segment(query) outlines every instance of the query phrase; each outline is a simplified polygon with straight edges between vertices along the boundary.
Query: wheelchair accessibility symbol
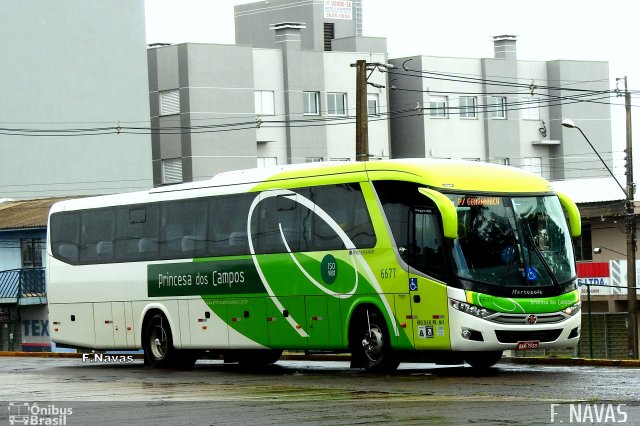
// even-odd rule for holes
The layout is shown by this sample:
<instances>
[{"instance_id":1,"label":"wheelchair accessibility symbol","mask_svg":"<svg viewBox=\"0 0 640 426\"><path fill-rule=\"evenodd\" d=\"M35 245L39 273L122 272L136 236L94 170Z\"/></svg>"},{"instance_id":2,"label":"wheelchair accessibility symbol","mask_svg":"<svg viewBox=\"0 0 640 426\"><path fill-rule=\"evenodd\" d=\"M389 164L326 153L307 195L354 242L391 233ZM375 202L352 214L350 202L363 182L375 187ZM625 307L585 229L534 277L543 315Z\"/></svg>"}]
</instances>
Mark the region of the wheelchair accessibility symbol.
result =
<instances>
[{"instance_id":1,"label":"wheelchair accessibility symbol","mask_svg":"<svg viewBox=\"0 0 640 426\"><path fill-rule=\"evenodd\" d=\"M412 291L417 291L418 289L418 283L417 278L410 278L409 281L409 290Z\"/></svg>"}]
</instances>

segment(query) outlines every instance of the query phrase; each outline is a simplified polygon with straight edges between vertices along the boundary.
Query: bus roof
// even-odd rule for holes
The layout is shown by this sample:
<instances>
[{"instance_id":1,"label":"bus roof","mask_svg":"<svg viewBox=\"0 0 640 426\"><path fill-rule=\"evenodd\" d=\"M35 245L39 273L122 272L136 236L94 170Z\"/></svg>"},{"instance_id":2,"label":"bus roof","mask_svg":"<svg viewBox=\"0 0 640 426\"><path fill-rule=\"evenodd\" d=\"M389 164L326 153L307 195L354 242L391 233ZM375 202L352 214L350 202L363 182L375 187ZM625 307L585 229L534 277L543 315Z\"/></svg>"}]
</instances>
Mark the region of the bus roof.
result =
<instances>
[{"instance_id":1,"label":"bus roof","mask_svg":"<svg viewBox=\"0 0 640 426\"><path fill-rule=\"evenodd\" d=\"M473 161L434 159L398 159L390 160L363 162L329 162L307 163L241 170L219 173L209 180L155 188L149 192L154 193L220 186L315 178L344 174L363 174L363 180L409 180L437 189L448 190L479 191L513 193L536 193L551 192L552 188L549 182L540 177L513 167Z\"/></svg>"},{"instance_id":2,"label":"bus roof","mask_svg":"<svg viewBox=\"0 0 640 426\"><path fill-rule=\"evenodd\" d=\"M172 193L176 195L184 191L244 185L251 190L261 190L275 188L307 186L317 181L317 184L326 184L332 181L398 180L414 182L434 189L451 192L466 191L501 193L549 193L554 191L549 182L540 177L513 167L471 161L431 159L397 159L390 160L363 162L330 162L308 163L240 170L220 173L208 180L164 186L134 193L102 196L63 202L69 208L84 208L97 201L99 205L124 204L153 201L155 195Z\"/></svg>"},{"instance_id":3,"label":"bus roof","mask_svg":"<svg viewBox=\"0 0 640 426\"><path fill-rule=\"evenodd\" d=\"M428 159L409 159L405 160L393 160L367 163L367 169L370 179L391 179L399 172L419 177L416 181L434 189L449 191L476 191L502 193L540 193L553 192L551 184L543 178L513 167L473 161ZM389 175L385 178L385 174Z\"/></svg>"}]
</instances>

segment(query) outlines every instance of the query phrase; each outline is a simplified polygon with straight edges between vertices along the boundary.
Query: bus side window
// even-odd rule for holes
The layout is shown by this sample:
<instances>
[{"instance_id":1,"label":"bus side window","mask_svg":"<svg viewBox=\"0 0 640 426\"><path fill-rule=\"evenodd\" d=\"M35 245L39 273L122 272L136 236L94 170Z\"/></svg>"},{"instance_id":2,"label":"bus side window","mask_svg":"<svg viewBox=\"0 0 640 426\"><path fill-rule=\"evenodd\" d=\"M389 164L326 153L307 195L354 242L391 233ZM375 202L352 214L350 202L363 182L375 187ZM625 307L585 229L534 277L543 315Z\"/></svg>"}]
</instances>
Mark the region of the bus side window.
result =
<instances>
[{"instance_id":1,"label":"bus side window","mask_svg":"<svg viewBox=\"0 0 640 426\"><path fill-rule=\"evenodd\" d=\"M342 229L357 248L370 248L375 246L376 239L369 213L359 184L352 184L332 185L309 188L308 198L329 215ZM344 249L344 244L335 231L317 215L314 215L313 234L313 246L315 250L327 250Z\"/></svg>"},{"instance_id":2,"label":"bus side window","mask_svg":"<svg viewBox=\"0 0 640 426\"><path fill-rule=\"evenodd\" d=\"M284 246L281 239L276 213L276 201L277 197L266 197L264 193L259 196L264 199L260 200L253 212L250 227L252 244L256 253L275 253L284 251Z\"/></svg>"},{"instance_id":3,"label":"bus side window","mask_svg":"<svg viewBox=\"0 0 640 426\"><path fill-rule=\"evenodd\" d=\"M435 277L442 278L444 275L444 265L441 234L438 229L436 216L433 209L415 208L410 209L411 225L409 239L410 243L409 252L409 264L419 270Z\"/></svg>"},{"instance_id":4,"label":"bus side window","mask_svg":"<svg viewBox=\"0 0 640 426\"><path fill-rule=\"evenodd\" d=\"M264 197L259 203L253 213L251 227L253 245L257 253L279 253L305 251L309 249L305 236L305 217L311 216L311 211L297 201L297 195L273 195L265 191L260 197Z\"/></svg>"},{"instance_id":5,"label":"bus side window","mask_svg":"<svg viewBox=\"0 0 640 426\"><path fill-rule=\"evenodd\" d=\"M374 186L382 206L399 254L410 266L426 274L436 277L443 278L445 271L443 253L443 244L441 226L438 220L437 211L430 200L419 193L417 184L397 181L375 181Z\"/></svg>"},{"instance_id":6,"label":"bus side window","mask_svg":"<svg viewBox=\"0 0 640 426\"><path fill-rule=\"evenodd\" d=\"M115 210L111 208L90 210L81 212L80 258L80 262L84 264L112 262L114 252L113 248L115 221Z\"/></svg>"},{"instance_id":7,"label":"bus side window","mask_svg":"<svg viewBox=\"0 0 640 426\"><path fill-rule=\"evenodd\" d=\"M132 261L150 260L158 257L158 240L159 210L157 205L152 204L145 206L129 206L118 208L117 212L116 227L116 235L115 248L116 260L125 262Z\"/></svg>"},{"instance_id":8,"label":"bus side window","mask_svg":"<svg viewBox=\"0 0 640 426\"><path fill-rule=\"evenodd\" d=\"M56 213L51 216L51 227L50 234L52 239L51 244L53 255L55 258L71 264L78 264L79 248L80 218L79 213L71 212L65 213Z\"/></svg>"},{"instance_id":9,"label":"bus side window","mask_svg":"<svg viewBox=\"0 0 640 426\"><path fill-rule=\"evenodd\" d=\"M212 197L209 201L209 205L207 239L207 255L212 256L240 255L249 254L247 238L247 219L250 206L257 194L252 193Z\"/></svg>"},{"instance_id":10,"label":"bus side window","mask_svg":"<svg viewBox=\"0 0 640 426\"><path fill-rule=\"evenodd\" d=\"M161 257L180 258L200 256L204 255L206 247L207 221L207 210L208 202L204 199L197 199L193 200L187 200L164 203L162 206L160 241L159 241Z\"/></svg>"},{"instance_id":11,"label":"bus side window","mask_svg":"<svg viewBox=\"0 0 640 426\"><path fill-rule=\"evenodd\" d=\"M397 248L401 256L405 259L410 243L409 239L409 230L410 224L409 211L412 206L423 205L428 200L418 192L418 185L411 183L396 181L375 181L374 186L379 198Z\"/></svg>"}]
</instances>

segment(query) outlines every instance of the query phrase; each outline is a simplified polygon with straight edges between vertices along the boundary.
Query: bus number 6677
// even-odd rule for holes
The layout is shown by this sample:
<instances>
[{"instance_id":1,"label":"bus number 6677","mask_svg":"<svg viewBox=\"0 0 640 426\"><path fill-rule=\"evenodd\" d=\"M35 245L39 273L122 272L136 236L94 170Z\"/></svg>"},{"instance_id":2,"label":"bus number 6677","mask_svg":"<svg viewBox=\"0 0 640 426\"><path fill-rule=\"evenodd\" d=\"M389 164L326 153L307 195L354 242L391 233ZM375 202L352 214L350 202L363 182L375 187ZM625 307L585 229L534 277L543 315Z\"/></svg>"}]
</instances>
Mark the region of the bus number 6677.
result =
<instances>
[{"instance_id":1,"label":"bus number 6677","mask_svg":"<svg viewBox=\"0 0 640 426\"><path fill-rule=\"evenodd\" d=\"M396 277L396 268L382 268L380 273L380 277L383 279L394 278Z\"/></svg>"}]
</instances>

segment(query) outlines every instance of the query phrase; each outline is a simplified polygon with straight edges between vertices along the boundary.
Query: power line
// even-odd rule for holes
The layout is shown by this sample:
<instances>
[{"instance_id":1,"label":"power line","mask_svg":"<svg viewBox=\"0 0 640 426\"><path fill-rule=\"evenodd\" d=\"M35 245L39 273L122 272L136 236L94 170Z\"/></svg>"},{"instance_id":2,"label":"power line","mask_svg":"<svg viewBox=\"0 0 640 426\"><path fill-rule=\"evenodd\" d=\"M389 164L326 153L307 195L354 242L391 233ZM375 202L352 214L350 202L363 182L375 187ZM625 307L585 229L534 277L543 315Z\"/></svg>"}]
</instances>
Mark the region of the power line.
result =
<instances>
[{"instance_id":1,"label":"power line","mask_svg":"<svg viewBox=\"0 0 640 426\"><path fill-rule=\"evenodd\" d=\"M535 86L536 90L539 89L563 91L592 92L592 89L582 89L570 87L561 87L542 85L537 85L501 80L495 80L482 77L469 77L446 73L423 70L417 70L405 68L406 60L402 67L405 72L392 70L386 71L391 75L396 75L425 78L436 80L452 81L461 83L480 84L503 87L513 87L531 90L532 86ZM614 91L608 90L602 92L612 92Z\"/></svg>"},{"instance_id":2,"label":"power line","mask_svg":"<svg viewBox=\"0 0 640 426\"><path fill-rule=\"evenodd\" d=\"M115 134L139 134L146 135L196 133L212 133L255 129L262 126L267 127L310 127L349 124L355 124L355 117L346 115L344 116L335 116L288 120L273 120L265 119L259 122L251 121L191 126L147 127L118 126L98 128L48 129L0 128L0 134L9 136L66 137L113 135ZM417 111L408 109L397 111L392 111L371 116L370 121L376 121L420 115L425 111L441 111L439 107L424 107L420 106ZM610 97L606 95L589 99L580 99L576 97L560 97L537 102L538 106L556 106L582 102L592 102ZM530 101L519 101L515 102L505 102L505 111L530 110L530 105L536 105ZM496 104L481 104L476 106L477 112L490 112L496 109ZM451 110L468 111L466 107L446 107L450 114L457 114ZM594 94L585 94L579 96L594 96ZM395 89L398 90L415 91L411 89Z\"/></svg>"}]
</instances>

